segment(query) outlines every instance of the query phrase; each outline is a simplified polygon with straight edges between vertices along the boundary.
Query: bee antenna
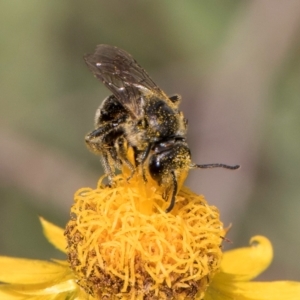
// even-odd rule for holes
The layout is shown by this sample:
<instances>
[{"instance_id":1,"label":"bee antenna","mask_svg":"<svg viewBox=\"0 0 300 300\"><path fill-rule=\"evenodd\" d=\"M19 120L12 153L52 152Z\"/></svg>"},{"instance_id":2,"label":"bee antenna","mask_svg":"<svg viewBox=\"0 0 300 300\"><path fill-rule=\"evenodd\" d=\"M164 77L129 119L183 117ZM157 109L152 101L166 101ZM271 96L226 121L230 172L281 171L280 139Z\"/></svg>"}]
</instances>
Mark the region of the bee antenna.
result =
<instances>
[{"instance_id":1,"label":"bee antenna","mask_svg":"<svg viewBox=\"0 0 300 300\"><path fill-rule=\"evenodd\" d=\"M233 170L239 169L240 167L240 165L236 165L232 166L224 164L216 163L212 164L195 164L191 165L191 168L201 168L205 169L210 168L223 168Z\"/></svg>"}]
</instances>

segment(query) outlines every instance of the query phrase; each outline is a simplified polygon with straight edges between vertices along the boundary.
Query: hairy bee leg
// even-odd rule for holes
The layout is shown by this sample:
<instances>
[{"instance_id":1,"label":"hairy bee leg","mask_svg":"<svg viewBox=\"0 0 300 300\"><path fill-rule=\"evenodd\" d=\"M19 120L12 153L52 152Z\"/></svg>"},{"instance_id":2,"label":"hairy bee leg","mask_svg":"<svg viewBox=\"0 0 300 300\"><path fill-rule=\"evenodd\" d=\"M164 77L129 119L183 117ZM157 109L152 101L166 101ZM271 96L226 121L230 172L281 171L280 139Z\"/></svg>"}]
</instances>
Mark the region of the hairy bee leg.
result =
<instances>
[{"instance_id":1,"label":"hairy bee leg","mask_svg":"<svg viewBox=\"0 0 300 300\"><path fill-rule=\"evenodd\" d=\"M167 213L168 213L174 208L175 204L176 197L178 190L178 185L176 176L174 171L171 171L171 174L173 186L172 196L171 199L170 204L166 210L164 211Z\"/></svg>"},{"instance_id":2,"label":"hairy bee leg","mask_svg":"<svg viewBox=\"0 0 300 300\"><path fill-rule=\"evenodd\" d=\"M113 179L115 176L115 174L113 170L112 165L109 158L109 152L107 151L103 151L101 157L101 162L103 166L105 174L107 175L108 180L108 184L109 186L113 186Z\"/></svg>"},{"instance_id":3,"label":"hairy bee leg","mask_svg":"<svg viewBox=\"0 0 300 300\"><path fill-rule=\"evenodd\" d=\"M93 141L93 139L99 138L102 140L105 135L106 135L116 128L114 125L114 124L107 123L99 127L86 135L85 138L86 143L92 143Z\"/></svg>"},{"instance_id":4,"label":"hairy bee leg","mask_svg":"<svg viewBox=\"0 0 300 300\"><path fill-rule=\"evenodd\" d=\"M131 172L130 176L127 179L128 182L133 176L135 172L135 168L133 164L128 160L127 153L127 149L125 146L125 139L122 137L121 137L117 140L118 148L118 152L122 162L124 162L130 170Z\"/></svg>"},{"instance_id":5,"label":"hairy bee leg","mask_svg":"<svg viewBox=\"0 0 300 300\"><path fill-rule=\"evenodd\" d=\"M85 136L85 140L86 144L90 150L99 155L100 155L101 159L100 158L103 168L104 168L104 172L107 176L108 180L108 185L111 186L113 185L113 177L115 176L113 163L112 162L112 157L109 152L103 144L103 140L106 134L110 133L112 129L112 128L111 124L105 124L105 125L98 128L94 130Z\"/></svg>"},{"instance_id":6,"label":"hairy bee leg","mask_svg":"<svg viewBox=\"0 0 300 300\"><path fill-rule=\"evenodd\" d=\"M141 152L138 156L137 160L141 165L142 170L142 174L144 182L147 182L145 166L145 164L144 164L149 155L151 147L151 144L149 144L146 149L145 151Z\"/></svg>"},{"instance_id":7,"label":"hairy bee leg","mask_svg":"<svg viewBox=\"0 0 300 300\"><path fill-rule=\"evenodd\" d=\"M106 136L111 133L114 129L114 127L110 124L105 124L103 125L98 128L87 134L86 134L85 138L85 142L87 146L90 150L96 154L101 155L105 152L109 153L109 151L105 149L108 148L108 144L104 142ZM106 153L107 158L106 162L108 162L108 157Z\"/></svg>"}]
</instances>

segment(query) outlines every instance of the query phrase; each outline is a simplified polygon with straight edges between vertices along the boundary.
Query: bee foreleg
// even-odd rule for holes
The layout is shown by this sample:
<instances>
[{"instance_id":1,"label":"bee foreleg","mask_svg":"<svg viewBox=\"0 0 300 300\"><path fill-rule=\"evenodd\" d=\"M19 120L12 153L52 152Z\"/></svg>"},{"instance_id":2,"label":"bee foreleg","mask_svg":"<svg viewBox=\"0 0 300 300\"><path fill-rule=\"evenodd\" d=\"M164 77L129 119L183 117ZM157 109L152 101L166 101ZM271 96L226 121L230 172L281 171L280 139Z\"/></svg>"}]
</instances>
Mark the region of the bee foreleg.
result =
<instances>
[{"instance_id":1,"label":"bee foreleg","mask_svg":"<svg viewBox=\"0 0 300 300\"><path fill-rule=\"evenodd\" d=\"M120 136L117 140L116 145L118 150L118 154L122 163L124 162L130 170L131 172L130 176L127 179L128 182L133 176L135 172L135 168L133 164L129 161L127 154L127 149L125 146L125 138L121 137Z\"/></svg>"},{"instance_id":2,"label":"bee foreleg","mask_svg":"<svg viewBox=\"0 0 300 300\"><path fill-rule=\"evenodd\" d=\"M107 136L116 128L110 123L106 123L91 132L85 136L85 140L86 144L91 151L101 156L101 160L104 170L104 171L108 178L109 185L111 186L113 183L113 178L115 175L115 168L117 164L117 155L115 150L112 146L108 141Z\"/></svg>"},{"instance_id":3,"label":"bee foreleg","mask_svg":"<svg viewBox=\"0 0 300 300\"><path fill-rule=\"evenodd\" d=\"M113 185L113 179L115 175L114 171L113 171L111 159L109 156L110 155L108 151L102 151L101 160L102 166L103 164L104 171L107 176L108 180L108 185L111 186Z\"/></svg>"},{"instance_id":4,"label":"bee foreleg","mask_svg":"<svg viewBox=\"0 0 300 300\"><path fill-rule=\"evenodd\" d=\"M152 145L150 144L148 144L146 149L138 154L137 159L136 159L139 164L141 165L142 171L143 180L146 182L147 182L146 173L144 164L149 155L150 151Z\"/></svg>"}]
</instances>

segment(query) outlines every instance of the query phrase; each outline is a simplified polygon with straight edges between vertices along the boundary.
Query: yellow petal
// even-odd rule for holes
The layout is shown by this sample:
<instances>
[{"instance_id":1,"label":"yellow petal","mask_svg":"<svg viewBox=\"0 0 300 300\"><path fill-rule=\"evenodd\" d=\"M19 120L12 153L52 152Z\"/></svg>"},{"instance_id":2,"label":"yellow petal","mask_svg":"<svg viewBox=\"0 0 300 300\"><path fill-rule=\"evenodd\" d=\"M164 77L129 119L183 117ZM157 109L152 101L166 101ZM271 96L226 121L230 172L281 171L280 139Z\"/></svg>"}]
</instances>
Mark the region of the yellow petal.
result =
<instances>
[{"instance_id":1,"label":"yellow petal","mask_svg":"<svg viewBox=\"0 0 300 300\"><path fill-rule=\"evenodd\" d=\"M70 265L68 261L64 260L54 259L52 259L50 260L62 266L66 267L70 267Z\"/></svg>"},{"instance_id":2,"label":"yellow petal","mask_svg":"<svg viewBox=\"0 0 300 300\"><path fill-rule=\"evenodd\" d=\"M67 245L66 240L64 236L64 230L61 228L47 221L41 217L40 216L40 221L42 225L44 233L44 234L47 238L49 242L53 244L56 248L65 253L66 253L66 249Z\"/></svg>"},{"instance_id":3,"label":"yellow petal","mask_svg":"<svg viewBox=\"0 0 300 300\"><path fill-rule=\"evenodd\" d=\"M34 295L38 296L39 295L47 295L58 294L68 292L72 292L80 288L79 287L76 283L74 279L69 279L67 280L63 280L55 284L53 282L52 284L48 283L44 284L28 285L21 284L17 285L8 285L7 288L12 291L24 294L33 296Z\"/></svg>"},{"instance_id":4,"label":"yellow petal","mask_svg":"<svg viewBox=\"0 0 300 300\"><path fill-rule=\"evenodd\" d=\"M69 280L61 281L54 285L50 284L31 285L6 284L0 285L0 299L3 300L67 300L94 300L96 299L89 295L84 291L76 284L74 279L67 279Z\"/></svg>"},{"instance_id":5,"label":"yellow petal","mask_svg":"<svg viewBox=\"0 0 300 300\"><path fill-rule=\"evenodd\" d=\"M77 295L79 293L73 291L71 292L56 293L51 294L43 293L39 295L33 294L29 292L24 294L22 290L18 292L14 291L11 287L12 286L0 286L0 299L7 300L67 300L65 299L71 300L88 299L90 298L78 298Z\"/></svg>"},{"instance_id":6,"label":"yellow petal","mask_svg":"<svg viewBox=\"0 0 300 300\"><path fill-rule=\"evenodd\" d=\"M11 300L24 300L24 295L22 295L18 293L13 292L6 289L6 286L2 285L0 285L0 299Z\"/></svg>"},{"instance_id":7,"label":"yellow petal","mask_svg":"<svg viewBox=\"0 0 300 300\"><path fill-rule=\"evenodd\" d=\"M45 261L24 259L7 257L0 257L0 281L7 283L34 284L42 283L50 281L57 280L57 278L60 278L69 272L69 270L67 267L54 263Z\"/></svg>"},{"instance_id":8,"label":"yellow petal","mask_svg":"<svg viewBox=\"0 0 300 300\"><path fill-rule=\"evenodd\" d=\"M207 300L222 300L230 299L241 300L296 300L300 299L300 282L278 281L276 282L230 282L225 282L218 286L214 284L212 289L210 286L204 299Z\"/></svg>"},{"instance_id":9,"label":"yellow petal","mask_svg":"<svg viewBox=\"0 0 300 300\"><path fill-rule=\"evenodd\" d=\"M271 300L296 300L300 299L300 282L282 281L275 282L253 282L237 283L237 292L242 294L247 299Z\"/></svg>"},{"instance_id":10,"label":"yellow petal","mask_svg":"<svg viewBox=\"0 0 300 300\"><path fill-rule=\"evenodd\" d=\"M219 273L214 277L205 294L204 300L231 300L235 299L236 300L239 298L232 298L232 294L234 290L234 283L237 278L235 275L228 274L224 273L220 272L222 273Z\"/></svg>"},{"instance_id":11,"label":"yellow petal","mask_svg":"<svg viewBox=\"0 0 300 300\"><path fill-rule=\"evenodd\" d=\"M273 256L273 251L271 243L268 239L262 236L254 236L250 241L250 247L240 248L225 252L222 260L221 267L221 271L225 273L232 274L236 275L237 280L243 281L250 280L254 278L264 271L270 264L272 260Z\"/></svg>"}]
</instances>

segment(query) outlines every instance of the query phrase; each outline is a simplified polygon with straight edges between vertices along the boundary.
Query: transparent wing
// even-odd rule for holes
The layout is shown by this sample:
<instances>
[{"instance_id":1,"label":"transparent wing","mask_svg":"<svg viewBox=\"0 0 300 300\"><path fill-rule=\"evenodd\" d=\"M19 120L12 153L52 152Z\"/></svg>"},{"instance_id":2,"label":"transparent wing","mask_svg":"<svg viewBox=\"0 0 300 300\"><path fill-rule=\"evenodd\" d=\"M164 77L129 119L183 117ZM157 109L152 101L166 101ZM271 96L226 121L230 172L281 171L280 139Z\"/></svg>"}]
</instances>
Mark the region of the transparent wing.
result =
<instances>
[{"instance_id":1,"label":"transparent wing","mask_svg":"<svg viewBox=\"0 0 300 300\"><path fill-rule=\"evenodd\" d=\"M84 59L87 65L94 75L96 77L101 80L104 84L115 96L125 108L136 117L141 116L143 113L142 101L141 96L155 95L164 100L170 102L169 98L166 95L152 80L146 72L134 59L130 54L123 50L113 46L102 44L97 46L94 53L85 55Z\"/></svg>"}]
</instances>

